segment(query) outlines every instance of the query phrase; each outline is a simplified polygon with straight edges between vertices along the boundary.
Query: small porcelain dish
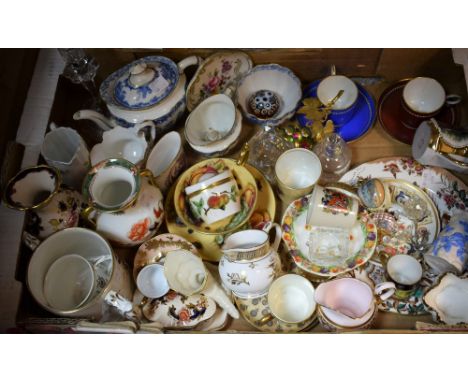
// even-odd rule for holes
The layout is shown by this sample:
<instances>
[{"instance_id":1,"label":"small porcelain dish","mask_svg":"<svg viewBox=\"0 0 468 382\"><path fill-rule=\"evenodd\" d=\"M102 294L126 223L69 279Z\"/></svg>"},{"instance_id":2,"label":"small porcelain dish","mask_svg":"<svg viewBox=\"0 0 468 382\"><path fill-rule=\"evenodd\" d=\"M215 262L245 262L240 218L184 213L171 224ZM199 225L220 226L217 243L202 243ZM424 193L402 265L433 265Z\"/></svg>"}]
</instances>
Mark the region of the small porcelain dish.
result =
<instances>
[{"instance_id":1,"label":"small porcelain dish","mask_svg":"<svg viewBox=\"0 0 468 382\"><path fill-rule=\"evenodd\" d=\"M434 320L452 325L459 324L464 324L468 323L468 281L467 277L458 277L450 272L441 276L438 280L425 294L423 298L426 305L430 307Z\"/></svg>"},{"instance_id":2,"label":"small porcelain dish","mask_svg":"<svg viewBox=\"0 0 468 382\"><path fill-rule=\"evenodd\" d=\"M244 116L250 123L255 124L272 126L277 126L289 119L293 116L300 101L302 96L301 83L297 76L288 68L275 64L269 64L267 65L260 65L256 66L251 70L241 79L236 92L236 99L241 109ZM269 91L277 97L280 105L278 111L270 118L259 118L250 112L249 102L252 96L261 91Z\"/></svg>"}]
</instances>

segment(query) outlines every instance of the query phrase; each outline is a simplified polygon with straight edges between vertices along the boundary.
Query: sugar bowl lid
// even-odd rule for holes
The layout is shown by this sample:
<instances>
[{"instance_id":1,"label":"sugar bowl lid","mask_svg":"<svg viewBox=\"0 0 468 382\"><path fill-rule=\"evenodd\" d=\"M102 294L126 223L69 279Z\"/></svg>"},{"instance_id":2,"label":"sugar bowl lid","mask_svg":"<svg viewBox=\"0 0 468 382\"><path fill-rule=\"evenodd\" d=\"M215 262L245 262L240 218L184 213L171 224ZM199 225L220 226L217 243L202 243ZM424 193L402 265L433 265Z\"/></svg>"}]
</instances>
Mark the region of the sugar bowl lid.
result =
<instances>
[{"instance_id":1,"label":"sugar bowl lid","mask_svg":"<svg viewBox=\"0 0 468 382\"><path fill-rule=\"evenodd\" d=\"M179 78L179 70L177 65L171 60L162 56L148 56L133 62L123 67L110 75L102 84L100 88L101 97L108 104L117 104L121 107L134 110L147 108L156 105L170 95L177 85Z\"/></svg>"}]
</instances>

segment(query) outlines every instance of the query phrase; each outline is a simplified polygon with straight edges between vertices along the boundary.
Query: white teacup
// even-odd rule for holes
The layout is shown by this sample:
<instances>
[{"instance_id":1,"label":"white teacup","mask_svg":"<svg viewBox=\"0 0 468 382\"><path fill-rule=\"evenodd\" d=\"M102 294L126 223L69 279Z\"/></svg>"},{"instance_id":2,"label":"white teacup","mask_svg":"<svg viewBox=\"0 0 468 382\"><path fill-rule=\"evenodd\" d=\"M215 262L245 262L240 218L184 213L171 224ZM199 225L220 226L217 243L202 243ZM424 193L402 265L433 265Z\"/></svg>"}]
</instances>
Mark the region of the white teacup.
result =
<instances>
[{"instance_id":1,"label":"white teacup","mask_svg":"<svg viewBox=\"0 0 468 382\"><path fill-rule=\"evenodd\" d=\"M322 169L320 160L316 154L309 150L300 148L284 151L278 159L275 165L275 174L278 186L283 197L289 200L298 198L311 192L321 175Z\"/></svg>"},{"instance_id":2,"label":"white teacup","mask_svg":"<svg viewBox=\"0 0 468 382\"><path fill-rule=\"evenodd\" d=\"M218 94L208 98L199 104L192 112L187 119L184 132L188 142L192 145L199 146L204 146L220 140L226 137L232 130L235 124L236 116L236 108L231 98L224 94Z\"/></svg>"},{"instance_id":3,"label":"white teacup","mask_svg":"<svg viewBox=\"0 0 468 382\"><path fill-rule=\"evenodd\" d=\"M148 265L139 271L136 282L138 289L143 295L149 298L158 298L163 296L170 290L169 285L164 273L164 265L156 263Z\"/></svg>"},{"instance_id":4,"label":"white teacup","mask_svg":"<svg viewBox=\"0 0 468 382\"><path fill-rule=\"evenodd\" d=\"M446 94L444 89L440 83L434 79L426 77L417 77L408 82L403 89L403 100L406 106L413 112L426 115L435 113L441 109L446 100Z\"/></svg>"},{"instance_id":5,"label":"white teacup","mask_svg":"<svg viewBox=\"0 0 468 382\"><path fill-rule=\"evenodd\" d=\"M314 314L316 307L316 303L314 297L315 290L311 282L302 276L291 274L287 274L276 279L271 285L268 294L268 303L271 313L261 319L259 323L263 325L275 317L283 322L293 324L301 323L307 320Z\"/></svg>"},{"instance_id":6,"label":"white teacup","mask_svg":"<svg viewBox=\"0 0 468 382\"><path fill-rule=\"evenodd\" d=\"M408 255L395 255L389 259L386 265L386 270L389 280L395 284L395 292L394 296L395 298L404 300L411 296L422 277L423 271L421 264L413 257Z\"/></svg>"},{"instance_id":7,"label":"white teacup","mask_svg":"<svg viewBox=\"0 0 468 382\"><path fill-rule=\"evenodd\" d=\"M191 209L195 216L201 218L206 224L211 224L233 215L241 210L240 195L237 183L230 169L219 174L204 180L194 185L185 188L185 192L189 201Z\"/></svg>"},{"instance_id":8,"label":"white teacup","mask_svg":"<svg viewBox=\"0 0 468 382\"><path fill-rule=\"evenodd\" d=\"M49 268L44 279L44 295L48 303L52 308L60 310L72 310L77 308L85 303L93 291L95 284L95 277L94 270L90 263L82 256L75 254L68 254L57 259Z\"/></svg>"},{"instance_id":9,"label":"white teacup","mask_svg":"<svg viewBox=\"0 0 468 382\"><path fill-rule=\"evenodd\" d=\"M185 166L185 160L181 136L178 132L173 131L163 136L153 148L148 157L146 164L146 168L152 172L156 184L164 194L167 192Z\"/></svg>"}]
</instances>

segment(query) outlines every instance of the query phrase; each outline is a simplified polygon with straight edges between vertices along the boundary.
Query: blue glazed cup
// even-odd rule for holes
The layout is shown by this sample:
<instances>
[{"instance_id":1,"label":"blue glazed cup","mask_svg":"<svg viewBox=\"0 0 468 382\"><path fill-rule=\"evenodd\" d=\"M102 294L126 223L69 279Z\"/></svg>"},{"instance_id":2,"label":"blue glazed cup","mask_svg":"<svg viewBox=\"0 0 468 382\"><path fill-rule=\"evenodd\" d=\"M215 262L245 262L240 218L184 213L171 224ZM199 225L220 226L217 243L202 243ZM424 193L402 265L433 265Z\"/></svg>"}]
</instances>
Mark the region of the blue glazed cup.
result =
<instances>
[{"instance_id":1,"label":"blue glazed cup","mask_svg":"<svg viewBox=\"0 0 468 382\"><path fill-rule=\"evenodd\" d=\"M321 103L325 105L329 104L332 99L338 94L340 90L344 91L340 98L335 102L331 110L329 117L333 122L336 127L340 127L347 123L353 116L355 112L358 98L358 89L355 83L345 76L332 74L321 81L317 89L317 96Z\"/></svg>"}]
</instances>

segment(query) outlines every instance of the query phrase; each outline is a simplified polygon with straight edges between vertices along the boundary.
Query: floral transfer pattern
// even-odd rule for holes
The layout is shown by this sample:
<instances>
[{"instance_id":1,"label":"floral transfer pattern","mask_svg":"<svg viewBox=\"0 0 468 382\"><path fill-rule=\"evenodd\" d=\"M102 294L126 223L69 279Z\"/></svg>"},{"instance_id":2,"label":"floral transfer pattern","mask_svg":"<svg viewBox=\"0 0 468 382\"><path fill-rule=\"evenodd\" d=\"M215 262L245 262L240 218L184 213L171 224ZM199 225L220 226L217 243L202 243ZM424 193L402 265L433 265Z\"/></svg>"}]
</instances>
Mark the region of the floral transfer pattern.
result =
<instances>
[{"instance_id":1,"label":"floral transfer pattern","mask_svg":"<svg viewBox=\"0 0 468 382\"><path fill-rule=\"evenodd\" d=\"M328 189L324 189L324 195L321 200L323 207L323 211L326 213L330 213L334 215L343 214L344 216L348 216L353 207L353 200L349 197L342 193L335 192Z\"/></svg>"},{"instance_id":2,"label":"floral transfer pattern","mask_svg":"<svg viewBox=\"0 0 468 382\"><path fill-rule=\"evenodd\" d=\"M411 158L402 158L399 160L394 162L390 162L384 165L383 171L387 171L391 173L396 180L397 177L397 173L404 171L409 175L414 175L421 176L424 170L427 166L424 165Z\"/></svg>"},{"instance_id":3,"label":"floral transfer pattern","mask_svg":"<svg viewBox=\"0 0 468 382\"><path fill-rule=\"evenodd\" d=\"M149 232L150 222L150 218L146 218L132 225L131 230L128 235L129 239L135 242L143 240L148 233Z\"/></svg>"}]
</instances>

